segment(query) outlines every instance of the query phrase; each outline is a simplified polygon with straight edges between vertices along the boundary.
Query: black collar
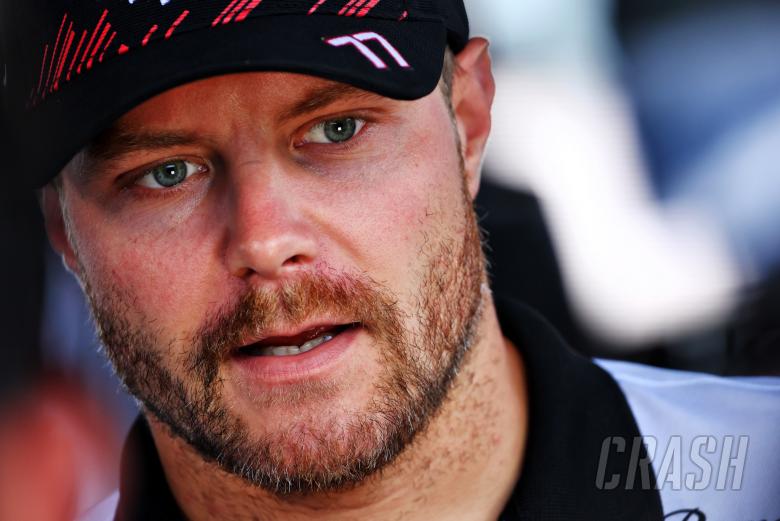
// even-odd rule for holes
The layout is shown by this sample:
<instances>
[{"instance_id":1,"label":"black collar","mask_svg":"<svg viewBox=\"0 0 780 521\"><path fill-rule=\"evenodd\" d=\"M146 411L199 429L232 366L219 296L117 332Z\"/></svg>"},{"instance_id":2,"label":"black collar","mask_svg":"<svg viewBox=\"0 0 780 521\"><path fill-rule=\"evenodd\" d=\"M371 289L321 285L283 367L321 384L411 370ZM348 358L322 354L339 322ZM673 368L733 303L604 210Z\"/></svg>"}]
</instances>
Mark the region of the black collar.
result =
<instances>
[{"instance_id":1,"label":"black collar","mask_svg":"<svg viewBox=\"0 0 780 521\"><path fill-rule=\"evenodd\" d=\"M598 466L604 440L610 437L621 437L630 441L640 434L632 413L622 392L610 375L587 359L571 350L552 327L534 311L514 301L497 299L497 309L503 334L519 348L526 367L529 401L529 434L521 477L502 517L506 521L544 520L655 521L663 519L660 496L655 489L655 479L651 472L649 490L617 488L611 491L601 490L597 487ZM610 476L629 468L630 449L622 453L610 452L605 475ZM640 458L646 457L643 449Z\"/></svg>"},{"instance_id":2,"label":"black collar","mask_svg":"<svg viewBox=\"0 0 780 521\"><path fill-rule=\"evenodd\" d=\"M139 417L133 425L124 446L121 463L120 494L115 521L186 521L186 518L178 506L168 484L147 423L143 417Z\"/></svg>"},{"instance_id":3,"label":"black collar","mask_svg":"<svg viewBox=\"0 0 780 521\"><path fill-rule=\"evenodd\" d=\"M654 476L649 490L616 488L610 491L597 488L598 463L604 440L612 436L630 440L639 435L638 427L619 387L607 373L587 359L571 351L551 326L527 307L515 302L497 299L497 308L503 333L519 348L526 366L530 405L530 430L521 477L501 519L505 521L582 521L586 520L603 521L657 521L663 518L659 493L655 489ZM185 519L174 499L166 480L146 422L140 418L131 429L123 454L119 504L116 521L176 521ZM610 454L606 476L629 467L630 451Z\"/></svg>"}]
</instances>

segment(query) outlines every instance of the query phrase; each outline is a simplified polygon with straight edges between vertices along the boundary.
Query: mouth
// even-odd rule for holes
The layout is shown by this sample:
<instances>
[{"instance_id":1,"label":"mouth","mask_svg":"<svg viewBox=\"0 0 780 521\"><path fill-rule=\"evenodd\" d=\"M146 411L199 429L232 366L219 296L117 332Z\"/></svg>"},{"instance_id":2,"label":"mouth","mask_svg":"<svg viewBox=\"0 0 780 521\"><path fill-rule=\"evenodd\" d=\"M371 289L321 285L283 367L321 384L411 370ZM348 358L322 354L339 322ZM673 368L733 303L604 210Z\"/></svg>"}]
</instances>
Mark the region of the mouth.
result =
<instances>
[{"instance_id":1,"label":"mouth","mask_svg":"<svg viewBox=\"0 0 780 521\"><path fill-rule=\"evenodd\" d=\"M359 327L360 323L349 323L349 324L317 326L295 334L286 336L270 336L254 343L239 347L236 352L237 356L249 358L260 357L292 357L304 354L324 346L346 332Z\"/></svg>"}]
</instances>

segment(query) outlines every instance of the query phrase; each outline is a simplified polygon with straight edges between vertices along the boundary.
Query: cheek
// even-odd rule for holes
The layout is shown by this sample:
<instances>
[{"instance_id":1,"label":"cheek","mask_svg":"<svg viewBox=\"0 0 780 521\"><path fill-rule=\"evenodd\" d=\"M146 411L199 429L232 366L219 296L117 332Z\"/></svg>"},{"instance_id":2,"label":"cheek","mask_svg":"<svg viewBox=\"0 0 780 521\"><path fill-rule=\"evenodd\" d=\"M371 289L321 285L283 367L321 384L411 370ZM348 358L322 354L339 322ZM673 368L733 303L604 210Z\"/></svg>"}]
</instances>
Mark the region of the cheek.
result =
<instances>
[{"instance_id":1,"label":"cheek","mask_svg":"<svg viewBox=\"0 0 780 521\"><path fill-rule=\"evenodd\" d=\"M347 231L343 233L342 249L351 247L361 266L378 281L392 284L393 288L411 294L418 291L427 246L450 232L461 211L463 182L454 135L447 114L436 114L447 122L427 128L442 128L443 132L420 131L408 134L377 161L363 177L369 181L356 184L340 196L336 207L342 210L324 216L323 221L342 222L344 215L349 215Z\"/></svg>"},{"instance_id":2,"label":"cheek","mask_svg":"<svg viewBox=\"0 0 780 521\"><path fill-rule=\"evenodd\" d=\"M93 288L104 288L126 301L133 319L141 323L152 320L164 331L184 332L199 325L206 310L209 291L223 286L209 281L208 277L218 272L212 264L214 247L208 236L203 234L204 226L194 217L186 225L166 230L133 227L121 222L105 218L104 214L82 207L72 220L79 261ZM89 225L98 221L100 225Z\"/></svg>"}]
</instances>

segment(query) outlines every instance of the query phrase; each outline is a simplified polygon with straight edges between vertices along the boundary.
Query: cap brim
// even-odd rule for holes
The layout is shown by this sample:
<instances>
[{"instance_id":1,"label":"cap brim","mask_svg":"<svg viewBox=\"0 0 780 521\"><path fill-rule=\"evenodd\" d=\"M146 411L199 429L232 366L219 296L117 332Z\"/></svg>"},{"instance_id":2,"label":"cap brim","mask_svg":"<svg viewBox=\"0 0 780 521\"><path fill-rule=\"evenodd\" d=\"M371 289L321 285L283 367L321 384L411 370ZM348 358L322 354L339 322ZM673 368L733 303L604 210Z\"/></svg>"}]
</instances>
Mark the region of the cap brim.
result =
<instances>
[{"instance_id":1,"label":"cap brim","mask_svg":"<svg viewBox=\"0 0 780 521\"><path fill-rule=\"evenodd\" d=\"M21 166L37 188L54 178L74 155L121 116L139 104L158 94L180 85L211 76L250 71L277 71L302 73L349 84L393 99L412 100L426 96L434 90L440 78L447 37L446 29L440 22L361 19L333 16L315 16L286 15L250 18L241 23L204 31L194 31L139 47L99 64L72 84L65 84L42 105L28 114L19 135L24 158ZM335 46L327 43L330 39L368 32L379 34L403 57L401 64L378 40L365 43L387 67L382 69L353 45Z\"/></svg>"}]
</instances>

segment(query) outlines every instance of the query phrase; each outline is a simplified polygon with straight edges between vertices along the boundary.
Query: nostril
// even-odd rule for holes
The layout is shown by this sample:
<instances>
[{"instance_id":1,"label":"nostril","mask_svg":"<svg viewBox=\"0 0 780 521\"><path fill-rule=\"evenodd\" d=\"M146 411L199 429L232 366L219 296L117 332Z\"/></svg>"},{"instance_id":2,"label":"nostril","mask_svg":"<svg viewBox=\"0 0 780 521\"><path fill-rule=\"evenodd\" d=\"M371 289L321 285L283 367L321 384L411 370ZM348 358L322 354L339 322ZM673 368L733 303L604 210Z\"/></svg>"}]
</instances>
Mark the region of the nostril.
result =
<instances>
[{"instance_id":1,"label":"nostril","mask_svg":"<svg viewBox=\"0 0 780 521\"><path fill-rule=\"evenodd\" d=\"M303 255L294 255L287 259L283 264L285 266L295 265L304 263L305 259Z\"/></svg>"}]
</instances>

